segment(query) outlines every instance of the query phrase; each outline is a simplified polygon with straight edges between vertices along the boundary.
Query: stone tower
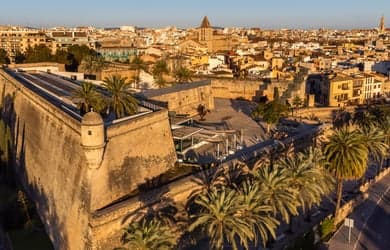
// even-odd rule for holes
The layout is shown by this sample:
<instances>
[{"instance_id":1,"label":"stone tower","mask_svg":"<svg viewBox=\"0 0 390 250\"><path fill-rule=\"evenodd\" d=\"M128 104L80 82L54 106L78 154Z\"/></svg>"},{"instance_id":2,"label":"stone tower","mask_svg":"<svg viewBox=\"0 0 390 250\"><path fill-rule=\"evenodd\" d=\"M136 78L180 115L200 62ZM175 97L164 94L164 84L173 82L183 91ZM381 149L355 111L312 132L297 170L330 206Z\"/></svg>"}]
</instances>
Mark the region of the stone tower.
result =
<instances>
[{"instance_id":1,"label":"stone tower","mask_svg":"<svg viewBox=\"0 0 390 250\"><path fill-rule=\"evenodd\" d=\"M211 26L207 16L206 15L203 19L201 24L198 30L198 39L200 43L205 45L207 46L209 51L213 51L212 50L213 30Z\"/></svg>"},{"instance_id":2,"label":"stone tower","mask_svg":"<svg viewBox=\"0 0 390 250\"><path fill-rule=\"evenodd\" d=\"M385 22L383 14L380 20L379 28L379 32L382 33L385 31Z\"/></svg>"},{"instance_id":3,"label":"stone tower","mask_svg":"<svg viewBox=\"0 0 390 250\"><path fill-rule=\"evenodd\" d=\"M81 144L85 154L87 162L89 168L94 169L99 168L103 158L105 144L105 140L104 123L102 117L97 113L92 111L85 114L82 119L81 126Z\"/></svg>"}]
</instances>

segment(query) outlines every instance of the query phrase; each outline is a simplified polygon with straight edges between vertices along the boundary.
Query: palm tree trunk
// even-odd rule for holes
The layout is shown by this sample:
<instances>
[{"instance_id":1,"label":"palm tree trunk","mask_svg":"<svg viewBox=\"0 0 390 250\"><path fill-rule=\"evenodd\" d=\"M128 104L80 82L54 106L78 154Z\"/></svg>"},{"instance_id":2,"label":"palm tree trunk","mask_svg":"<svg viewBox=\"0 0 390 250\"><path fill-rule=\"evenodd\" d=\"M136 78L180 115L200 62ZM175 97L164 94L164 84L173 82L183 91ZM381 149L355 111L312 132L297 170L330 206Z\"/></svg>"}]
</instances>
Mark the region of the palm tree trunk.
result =
<instances>
[{"instance_id":1,"label":"palm tree trunk","mask_svg":"<svg viewBox=\"0 0 390 250\"><path fill-rule=\"evenodd\" d=\"M377 174L379 174L379 173L382 169L384 161L384 157L380 157L379 165L380 164L378 167Z\"/></svg>"},{"instance_id":2,"label":"palm tree trunk","mask_svg":"<svg viewBox=\"0 0 390 250\"><path fill-rule=\"evenodd\" d=\"M293 233L293 228L294 216L291 216L289 227L289 232L292 233Z\"/></svg>"},{"instance_id":3,"label":"palm tree trunk","mask_svg":"<svg viewBox=\"0 0 390 250\"><path fill-rule=\"evenodd\" d=\"M339 212L342 196L343 180L342 178L337 178L337 188L336 192L337 198L335 212L335 221L336 221L339 214Z\"/></svg>"}]
</instances>

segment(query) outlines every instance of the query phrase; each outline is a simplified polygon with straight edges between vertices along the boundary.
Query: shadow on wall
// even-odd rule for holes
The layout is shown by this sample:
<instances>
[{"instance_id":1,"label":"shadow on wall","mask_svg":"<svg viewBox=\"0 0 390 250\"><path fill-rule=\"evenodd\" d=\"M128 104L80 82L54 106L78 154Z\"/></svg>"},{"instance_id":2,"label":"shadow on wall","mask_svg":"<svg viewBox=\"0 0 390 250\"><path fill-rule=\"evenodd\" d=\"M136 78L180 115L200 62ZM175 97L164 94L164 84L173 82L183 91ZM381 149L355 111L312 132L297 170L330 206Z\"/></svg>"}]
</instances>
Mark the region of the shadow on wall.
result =
<instances>
[{"instance_id":1,"label":"shadow on wall","mask_svg":"<svg viewBox=\"0 0 390 250\"><path fill-rule=\"evenodd\" d=\"M0 155L1 163L0 165L1 169L0 173L5 176L5 180L8 184L15 185L14 170L13 170L15 155L16 153L14 144L15 132L16 114L14 110L14 105L15 93L5 95L5 84L2 89L1 98L2 101L0 105Z\"/></svg>"},{"instance_id":2,"label":"shadow on wall","mask_svg":"<svg viewBox=\"0 0 390 250\"><path fill-rule=\"evenodd\" d=\"M52 199L50 194L45 193L43 189L36 183L32 180L29 180L26 165L25 152L26 154L26 145L25 141L26 125L17 115L14 108L14 101L16 97L16 93L9 94L5 95L5 85L2 92L2 98L0 118L0 123L2 123L6 129L2 131L11 131L6 133L10 133L9 140L5 141L8 143L1 143L1 147L0 150L2 158L7 160L8 169L2 171L7 171L8 179L13 182L16 186L22 186L30 200L34 201L36 208L41 219L53 243L53 245L64 249L68 249L68 240L64 233L65 231L63 223L61 223L56 213L56 204L48 202ZM8 157L6 159L5 155L6 153Z\"/></svg>"},{"instance_id":3,"label":"shadow on wall","mask_svg":"<svg viewBox=\"0 0 390 250\"><path fill-rule=\"evenodd\" d=\"M255 102L246 100L244 99L231 99L230 102L233 109L238 112L241 112L246 115L250 118L252 119L252 113L254 109L255 109L257 105Z\"/></svg>"}]
</instances>

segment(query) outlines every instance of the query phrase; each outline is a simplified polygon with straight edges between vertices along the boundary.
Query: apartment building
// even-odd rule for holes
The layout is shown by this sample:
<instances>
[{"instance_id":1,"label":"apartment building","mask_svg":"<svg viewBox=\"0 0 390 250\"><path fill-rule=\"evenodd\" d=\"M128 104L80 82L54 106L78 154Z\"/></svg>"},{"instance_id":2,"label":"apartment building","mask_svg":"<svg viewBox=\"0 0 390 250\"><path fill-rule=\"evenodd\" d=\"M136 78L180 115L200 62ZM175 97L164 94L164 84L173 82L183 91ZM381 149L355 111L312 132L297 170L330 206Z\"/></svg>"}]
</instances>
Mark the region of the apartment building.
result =
<instances>
[{"instance_id":1,"label":"apartment building","mask_svg":"<svg viewBox=\"0 0 390 250\"><path fill-rule=\"evenodd\" d=\"M93 49L97 48L96 47L96 43L94 39L90 38L86 32L72 31L56 31L48 33L49 35L52 39L52 53L56 53L57 50L64 49L68 48L69 46L76 45L85 45Z\"/></svg>"},{"instance_id":2,"label":"apartment building","mask_svg":"<svg viewBox=\"0 0 390 250\"><path fill-rule=\"evenodd\" d=\"M379 97L382 93L381 89L382 87L382 82L376 79L374 75L362 73L344 74L346 73L333 73L320 78L310 79L311 82L320 81L312 86L320 86L320 98L316 98L324 105L334 107L341 107L349 105L354 105L361 104L371 99Z\"/></svg>"},{"instance_id":3,"label":"apartment building","mask_svg":"<svg viewBox=\"0 0 390 250\"><path fill-rule=\"evenodd\" d=\"M33 47L37 45L45 45L50 47L50 41L48 37L44 33L37 30L32 30L26 29L22 30L16 29L9 29L5 30L0 30L0 48L4 49L8 54L12 62L18 52L25 52L28 47Z\"/></svg>"}]
</instances>

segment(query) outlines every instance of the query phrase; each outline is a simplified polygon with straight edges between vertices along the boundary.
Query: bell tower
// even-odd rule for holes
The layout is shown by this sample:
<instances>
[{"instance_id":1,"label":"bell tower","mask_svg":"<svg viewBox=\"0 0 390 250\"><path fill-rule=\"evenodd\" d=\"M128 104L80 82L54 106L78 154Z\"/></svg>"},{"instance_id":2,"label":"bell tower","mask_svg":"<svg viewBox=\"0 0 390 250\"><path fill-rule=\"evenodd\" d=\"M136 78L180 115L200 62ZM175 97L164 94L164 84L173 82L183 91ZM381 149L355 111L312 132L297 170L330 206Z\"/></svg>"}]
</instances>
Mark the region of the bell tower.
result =
<instances>
[{"instance_id":1,"label":"bell tower","mask_svg":"<svg viewBox=\"0 0 390 250\"><path fill-rule=\"evenodd\" d=\"M385 31L385 20L383 14L380 20L379 28L379 32L382 33Z\"/></svg>"},{"instance_id":2,"label":"bell tower","mask_svg":"<svg viewBox=\"0 0 390 250\"><path fill-rule=\"evenodd\" d=\"M209 51L213 51L212 50L213 30L211 26L207 16L206 15L203 19L201 24L198 30L198 41L202 44L206 45L207 46Z\"/></svg>"}]
</instances>

